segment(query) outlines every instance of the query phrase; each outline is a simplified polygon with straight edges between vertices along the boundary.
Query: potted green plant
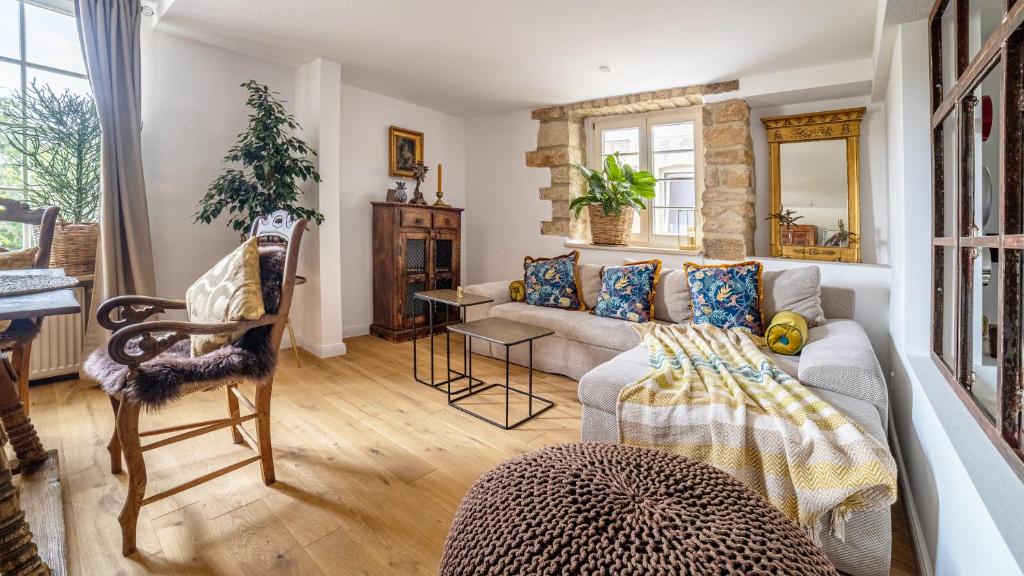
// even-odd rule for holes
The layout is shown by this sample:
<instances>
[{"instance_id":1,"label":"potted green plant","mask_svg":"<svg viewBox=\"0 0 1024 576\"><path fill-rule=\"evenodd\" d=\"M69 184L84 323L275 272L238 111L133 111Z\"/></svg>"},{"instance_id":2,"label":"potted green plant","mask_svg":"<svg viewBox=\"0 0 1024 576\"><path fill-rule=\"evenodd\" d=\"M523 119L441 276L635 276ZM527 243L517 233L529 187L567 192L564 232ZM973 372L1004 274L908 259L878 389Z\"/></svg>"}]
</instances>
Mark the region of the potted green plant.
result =
<instances>
[{"instance_id":1,"label":"potted green plant","mask_svg":"<svg viewBox=\"0 0 1024 576\"><path fill-rule=\"evenodd\" d=\"M319 183L322 179L310 157L316 155L315 151L301 139L292 135L300 126L268 87L250 79L240 85L248 90L247 106L251 109L246 130L239 135L236 143L224 158L224 163L241 167L228 167L210 186L194 216L195 222L209 224L225 211L230 214L229 225L245 239L252 224L258 217L283 209L296 218L307 218L321 224L325 218L318 210L297 205L301 194L299 182L309 180Z\"/></svg>"},{"instance_id":2,"label":"potted green plant","mask_svg":"<svg viewBox=\"0 0 1024 576\"><path fill-rule=\"evenodd\" d=\"M93 100L87 96L73 93L67 90L60 94L54 93L50 87L32 82L23 95L15 93L13 97L0 100L0 115L8 124L0 124L0 129L7 144L25 157L32 185L27 186L26 201L33 206L56 206L60 208L59 219L52 243L51 266L64 268L66 273L75 277L94 274L96 247L99 232L98 217L100 194L100 149L101 129Z\"/></svg>"},{"instance_id":3,"label":"potted green plant","mask_svg":"<svg viewBox=\"0 0 1024 576\"><path fill-rule=\"evenodd\" d=\"M653 198L655 194L656 178L648 171L635 171L630 165L621 163L617 154L606 156L602 171L596 171L581 165L573 165L585 179L587 190L586 194L571 200L570 207L578 218L583 208L587 207L589 215L592 243L604 245L627 245L630 238L634 213L634 209L642 210L646 209L645 200Z\"/></svg>"}]
</instances>

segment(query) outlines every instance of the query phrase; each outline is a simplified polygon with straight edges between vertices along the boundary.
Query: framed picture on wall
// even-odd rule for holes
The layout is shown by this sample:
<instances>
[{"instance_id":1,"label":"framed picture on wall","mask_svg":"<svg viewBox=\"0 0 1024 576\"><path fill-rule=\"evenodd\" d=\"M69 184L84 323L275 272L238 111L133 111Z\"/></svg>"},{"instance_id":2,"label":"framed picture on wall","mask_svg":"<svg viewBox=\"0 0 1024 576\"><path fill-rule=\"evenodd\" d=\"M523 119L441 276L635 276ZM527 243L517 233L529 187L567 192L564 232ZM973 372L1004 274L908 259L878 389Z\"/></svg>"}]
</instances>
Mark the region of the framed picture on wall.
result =
<instances>
[{"instance_id":1,"label":"framed picture on wall","mask_svg":"<svg viewBox=\"0 0 1024 576\"><path fill-rule=\"evenodd\" d=\"M415 163L423 161L424 145L424 137L423 133L394 126L391 126L389 132L389 154L390 176L413 178L413 167Z\"/></svg>"}]
</instances>

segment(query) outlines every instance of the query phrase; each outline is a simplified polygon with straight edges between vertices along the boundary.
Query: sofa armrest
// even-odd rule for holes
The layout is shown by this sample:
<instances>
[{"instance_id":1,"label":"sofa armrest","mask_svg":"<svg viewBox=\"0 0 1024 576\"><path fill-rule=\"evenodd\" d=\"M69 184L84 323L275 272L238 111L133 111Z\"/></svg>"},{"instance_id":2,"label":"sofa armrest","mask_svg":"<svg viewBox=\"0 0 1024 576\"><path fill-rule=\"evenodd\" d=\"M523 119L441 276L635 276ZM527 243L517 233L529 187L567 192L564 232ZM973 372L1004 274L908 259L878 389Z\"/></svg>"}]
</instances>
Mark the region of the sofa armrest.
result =
<instances>
[{"instance_id":1,"label":"sofa armrest","mask_svg":"<svg viewBox=\"0 0 1024 576\"><path fill-rule=\"evenodd\" d=\"M509 293L509 285L512 281L506 280L466 286L464 289L467 294L472 294L492 299L492 303L471 306L466 309L466 321L478 320L489 317L490 306L511 302L511 297Z\"/></svg>"},{"instance_id":2,"label":"sofa armrest","mask_svg":"<svg viewBox=\"0 0 1024 576\"><path fill-rule=\"evenodd\" d=\"M883 426L888 426L888 390L882 370L868 338L862 327L857 322L850 320L829 320L810 330L809 341L801 352L797 378L805 385L831 391L861 400L876 407L882 420Z\"/></svg>"}]
</instances>

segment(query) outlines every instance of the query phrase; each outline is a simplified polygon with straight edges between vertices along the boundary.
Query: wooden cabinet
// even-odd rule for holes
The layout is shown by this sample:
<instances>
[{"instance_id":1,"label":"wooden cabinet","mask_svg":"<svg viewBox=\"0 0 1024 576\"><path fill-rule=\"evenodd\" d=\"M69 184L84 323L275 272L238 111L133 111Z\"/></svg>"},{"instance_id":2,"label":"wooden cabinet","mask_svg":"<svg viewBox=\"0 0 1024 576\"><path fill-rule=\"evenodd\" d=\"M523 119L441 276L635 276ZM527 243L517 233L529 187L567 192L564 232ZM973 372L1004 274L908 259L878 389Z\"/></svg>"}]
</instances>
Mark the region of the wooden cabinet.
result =
<instances>
[{"instance_id":1,"label":"wooden cabinet","mask_svg":"<svg viewBox=\"0 0 1024 576\"><path fill-rule=\"evenodd\" d=\"M446 208L405 204L373 202L373 323L370 329L372 334L393 341L402 341L412 338L413 329L427 325L427 303L412 299L416 292L435 289L454 288L460 285L461 223L461 208ZM435 310L435 324L444 325L444 309ZM451 322L458 322L457 314L452 311Z\"/></svg>"}]
</instances>

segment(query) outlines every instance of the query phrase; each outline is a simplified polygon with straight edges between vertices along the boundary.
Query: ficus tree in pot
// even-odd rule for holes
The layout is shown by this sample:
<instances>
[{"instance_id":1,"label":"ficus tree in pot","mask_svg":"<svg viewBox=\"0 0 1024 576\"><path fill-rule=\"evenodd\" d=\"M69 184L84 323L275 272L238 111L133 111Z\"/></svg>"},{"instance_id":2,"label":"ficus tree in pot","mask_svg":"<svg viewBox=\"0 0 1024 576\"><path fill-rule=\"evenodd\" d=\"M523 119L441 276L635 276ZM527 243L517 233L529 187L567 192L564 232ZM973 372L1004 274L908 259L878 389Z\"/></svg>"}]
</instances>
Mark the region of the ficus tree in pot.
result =
<instances>
[{"instance_id":1,"label":"ficus tree in pot","mask_svg":"<svg viewBox=\"0 0 1024 576\"><path fill-rule=\"evenodd\" d=\"M578 218L583 208L588 207L592 239L593 244L623 245L628 243L632 227L634 209L645 210L646 206L645 200L653 198L655 194L656 179L650 172L634 170L631 166L620 162L618 153L606 157L601 171L596 171L579 164L573 166L584 176L587 189L586 194L571 200L570 207Z\"/></svg>"},{"instance_id":2,"label":"ficus tree in pot","mask_svg":"<svg viewBox=\"0 0 1024 576\"><path fill-rule=\"evenodd\" d=\"M310 180L319 183L321 178L311 158L317 152L292 132L302 129L292 115L287 112L282 103L268 87L253 80L249 80L240 85L248 91L247 105L250 109L247 128L222 160L230 165L210 186L194 216L195 222L210 224L224 212L230 215L228 223L244 239L256 218L283 209L296 218L307 218L319 224L324 220L324 215L315 209L297 205L302 193L299 182Z\"/></svg>"},{"instance_id":3,"label":"ficus tree in pot","mask_svg":"<svg viewBox=\"0 0 1024 576\"><path fill-rule=\"evenodd\" d=\"M61 93L55 93L48 85L31 82L23 95L16 93L12 97L0 99L0 131L4 144L25 157L32 185L27 187L26 200L31 207L56 206L60 208L58 225L55 229L51 254L51 266L64 268L67 274L75 276L91 275L94 271L96 247L99 232L98 217L100 199L101 129L93 100L88 96L74 93L66 89Z\"/></svg>"}]
</instances>

